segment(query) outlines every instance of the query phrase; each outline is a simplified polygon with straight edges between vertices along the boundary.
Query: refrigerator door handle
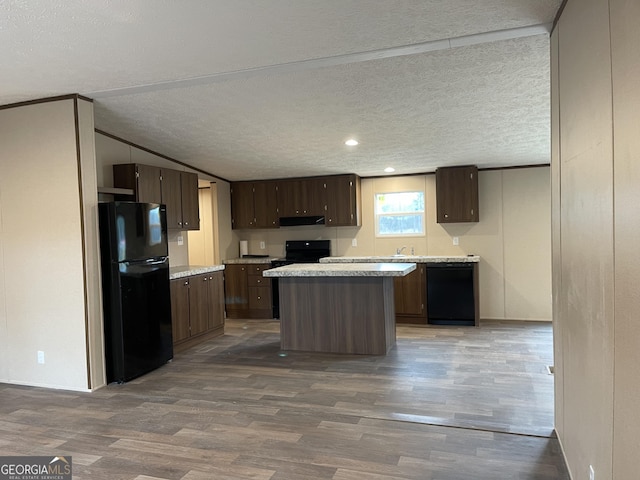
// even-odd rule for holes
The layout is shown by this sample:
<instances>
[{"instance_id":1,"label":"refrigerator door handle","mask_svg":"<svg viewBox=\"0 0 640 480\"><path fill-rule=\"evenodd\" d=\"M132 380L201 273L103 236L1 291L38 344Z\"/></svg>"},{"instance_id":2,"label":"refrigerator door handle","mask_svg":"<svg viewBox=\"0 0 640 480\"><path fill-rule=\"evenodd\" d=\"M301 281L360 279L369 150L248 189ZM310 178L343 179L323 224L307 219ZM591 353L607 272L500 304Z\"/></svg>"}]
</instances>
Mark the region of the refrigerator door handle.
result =
<instances>
[{"instance_id":1,"label":"refrigerator door handle","mask_svg":"<svg viewBox=\"0 0 640 480\"><path fill-rule=\"evenodd\" d=\"M161 265L167 263L168 263L169 259L168 257L164 257L160 259L149 259L144 262L150 265Z\"/></svg>"},{"instance_id":2,"label":"refrigerator door handle","mask_svg":"<svg viewBox=\"0 0 640 480\"><path fill-rule=\"evenodd\" d=\"M146 260L140 261L134 261L130 262L128 261L122 262L125 266L142 265L162 265L168 263L169 259L169 257L164 257L160 258L151 258Z\"/></svg>"}]
</instances>

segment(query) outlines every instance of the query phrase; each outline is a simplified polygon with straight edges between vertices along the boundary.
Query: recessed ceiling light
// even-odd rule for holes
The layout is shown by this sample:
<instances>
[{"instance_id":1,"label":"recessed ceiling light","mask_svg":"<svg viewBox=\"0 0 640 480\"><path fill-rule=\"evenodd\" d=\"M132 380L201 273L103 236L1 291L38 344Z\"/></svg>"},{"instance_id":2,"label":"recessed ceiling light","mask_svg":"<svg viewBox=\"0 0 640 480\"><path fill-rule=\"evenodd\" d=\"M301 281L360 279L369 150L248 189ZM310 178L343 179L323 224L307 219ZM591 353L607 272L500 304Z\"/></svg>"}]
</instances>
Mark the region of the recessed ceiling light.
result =
<instances>
[{"instance_id":1,"label":"recessed ceiling light","mask_svg":"<svg viewBox=\"0 0 640 480\"><path fill-rule=\"evenodd\" d=\"M389 173L395 172L395 169L392 167L386 167L384 170L384 172Z\"/></svg>"},{"instance_id":2,"label":"recessed ceiling light","mask_svg":"<svg viewBox=\"0 0 640 480\"><path fill-rule=\"evenodd\" d=\"M347 139L349 140L345 141L345 145L350 146L356 146L360 143L357 140L353 139Z\"/></svg>"}]
</instances>

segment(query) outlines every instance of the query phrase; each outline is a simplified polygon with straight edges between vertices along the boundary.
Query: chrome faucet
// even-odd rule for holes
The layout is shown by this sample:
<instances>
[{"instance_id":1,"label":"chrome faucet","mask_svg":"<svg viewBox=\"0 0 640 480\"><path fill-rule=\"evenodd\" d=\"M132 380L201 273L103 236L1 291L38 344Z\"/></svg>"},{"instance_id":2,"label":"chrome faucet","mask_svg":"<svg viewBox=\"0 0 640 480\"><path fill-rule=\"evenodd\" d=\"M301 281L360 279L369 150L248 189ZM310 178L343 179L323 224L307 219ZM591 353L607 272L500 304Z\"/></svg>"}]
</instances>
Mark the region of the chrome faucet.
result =
<instances>
[{"instance_id":1,"label":"chrome faucet","mask_svg":"<svg viewBox=\"0 0 640 480\"><path fill-rule=\"evenodd\" d=\"M400 255L402 252L406 247L407 246L402 246L401 248L397 248L396 253L396 255Z\"/></svg>"}]
</instances>

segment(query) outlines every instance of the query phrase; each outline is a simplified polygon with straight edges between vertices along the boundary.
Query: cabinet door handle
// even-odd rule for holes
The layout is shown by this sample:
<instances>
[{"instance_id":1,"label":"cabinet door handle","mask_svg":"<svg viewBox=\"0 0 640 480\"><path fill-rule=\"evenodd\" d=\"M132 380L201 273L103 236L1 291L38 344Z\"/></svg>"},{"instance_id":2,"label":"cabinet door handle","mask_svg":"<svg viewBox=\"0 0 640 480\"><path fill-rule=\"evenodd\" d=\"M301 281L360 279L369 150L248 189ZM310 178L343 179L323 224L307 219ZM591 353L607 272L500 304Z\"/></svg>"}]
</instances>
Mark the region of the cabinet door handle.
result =
<instances>
[{"instance_id":1,"label":"cabinet door handle","mask_svg":"<svg viewBox=\"0 0 640 480\"><path fill-rule=\"evenodd\" d=\"M208 278L210 279L208 280L212 280L212 276Z\"/></svg>"},{"instance_id":2,"label":"cabinet door handle","mask_svg":"<svg viewBox=\"0 0 640 480\"><path fill-rule=\"evenodd\" d=\"M207 279L205 276L203 280L206 281L207 281Z\"/></svg>"},{"instance_id":3,"label":"cabinet door handle","mask_svg":"<svg viewBox=\"0 0 640 480\"><path fill-rule=\"evenodd\" d=\"M187 226L188 226L188 222L184 222L184 225Z\"/></svg>"}]
</instances>

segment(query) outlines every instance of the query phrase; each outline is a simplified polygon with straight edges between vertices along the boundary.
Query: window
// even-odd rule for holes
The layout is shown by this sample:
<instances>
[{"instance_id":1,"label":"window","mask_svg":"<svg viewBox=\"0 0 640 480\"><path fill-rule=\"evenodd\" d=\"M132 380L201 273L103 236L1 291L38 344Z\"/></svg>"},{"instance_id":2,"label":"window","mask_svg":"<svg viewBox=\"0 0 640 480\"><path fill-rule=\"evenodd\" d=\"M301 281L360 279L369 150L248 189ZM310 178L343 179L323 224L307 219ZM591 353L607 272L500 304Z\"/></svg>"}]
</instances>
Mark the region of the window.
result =
<instances>
[{"instance_id":1,"label":"window","mask_svg":"<svg viewBox=\"0 0 640 480\"><path fill-rule=\"evenodd\" d=\"M424 192L418 191L412 192L380 193L375 195L376 236L419 236L424 235Z\"/></svg>"}]
</instances>

